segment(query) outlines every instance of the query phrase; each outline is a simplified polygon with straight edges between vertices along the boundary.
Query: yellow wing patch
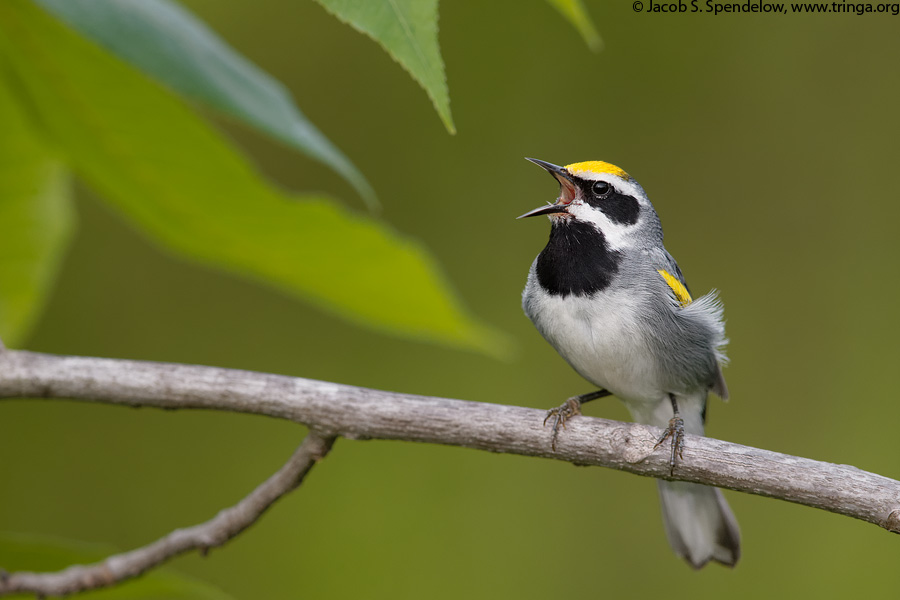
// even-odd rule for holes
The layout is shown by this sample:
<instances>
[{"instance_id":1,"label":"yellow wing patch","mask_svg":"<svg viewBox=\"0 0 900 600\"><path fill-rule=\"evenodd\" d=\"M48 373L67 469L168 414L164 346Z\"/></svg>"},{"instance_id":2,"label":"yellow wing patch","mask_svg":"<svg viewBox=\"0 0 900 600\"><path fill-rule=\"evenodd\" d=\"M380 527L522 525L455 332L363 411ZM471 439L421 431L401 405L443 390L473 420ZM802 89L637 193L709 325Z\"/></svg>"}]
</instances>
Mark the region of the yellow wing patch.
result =
<instances>
[{"instance_id":1,"label":"yellow wing patch","mask_svg":"<svg viewBox=\"0 0 900 600\"><path fill-rule=\"evenodd\" d=\"M612 164L600 161L585 161L564 166L570 173L575 174L586 172L611 174L630 181L631 178L624 170Z\"/></svg>"},{"instance_id":2,"label":"yellow wing patch","mask_svg":"<svg viewBox=\"0 0 900 600\"><path fill-rule=\"evenodd\" d=\"M676 298L682 307L686 306L692 302L692 299L687 289L678 279L668 272L662 269L658 269L658 273L661 275L673 292Z\"/></svg>"}]
</instances>

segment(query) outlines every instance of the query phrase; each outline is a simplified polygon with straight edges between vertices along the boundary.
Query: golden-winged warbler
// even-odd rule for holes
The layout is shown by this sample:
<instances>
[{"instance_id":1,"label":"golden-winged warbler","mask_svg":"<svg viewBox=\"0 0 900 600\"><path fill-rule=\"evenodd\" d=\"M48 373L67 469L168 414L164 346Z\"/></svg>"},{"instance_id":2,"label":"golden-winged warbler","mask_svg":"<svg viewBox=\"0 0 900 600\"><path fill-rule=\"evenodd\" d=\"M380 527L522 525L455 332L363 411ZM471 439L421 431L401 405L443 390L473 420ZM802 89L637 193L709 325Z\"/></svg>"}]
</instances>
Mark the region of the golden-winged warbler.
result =
<instances>
[{"instance_id":1,"label":"golden-winged warbler","mask_svg":"<svg viewBox=\"0 0 900 600\"><path fill-rule=\"evenodd\" d=\"M637 422L666 428L658 444L671 438L670 463L672 469L683 447L685 432L702 436L709 390L726 400L728 393L721 369L725 339L721 305L714 292L693 300L677 263L664 247L661 221L641 186L622 169L601 161L580 162L562 167L534 159L527 159L548 171L558 182L561 190L555 203L525 213L519 218L547 215L551 222L550 240L532 264L523 295L523 309L546 340L580 375L601 389L579 396L548 412L554 448L560 425L580 412L581 403L611 394L621 399ZM740 556L740 533L735 519L719 489L690 483L659 481L658 485L667 537L675 552L697 569L711 560L733 566Z\"/></svg>"}]
</instances>

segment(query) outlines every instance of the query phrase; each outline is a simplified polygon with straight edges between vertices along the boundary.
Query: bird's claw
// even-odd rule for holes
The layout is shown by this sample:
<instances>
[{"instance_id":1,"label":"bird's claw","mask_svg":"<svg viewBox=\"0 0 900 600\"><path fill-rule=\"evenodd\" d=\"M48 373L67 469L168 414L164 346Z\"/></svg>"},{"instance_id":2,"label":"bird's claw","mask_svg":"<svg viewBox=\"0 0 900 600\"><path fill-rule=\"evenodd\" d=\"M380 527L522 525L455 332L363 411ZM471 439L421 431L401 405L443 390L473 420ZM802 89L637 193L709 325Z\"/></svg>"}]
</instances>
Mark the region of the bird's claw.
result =
<instances>
[{"instance_id":1,"label":"bird's claw","mask_svg":"<svg viewBox=\"0 0 900 600\"><path fill-rule=\"evenodd\" d=\"M556 451L556 444L560 425L565 430L565 423L574 416L581 415L581 401L576 397L567 399L566 402L559 406L548 410L542 425L546 426L547 422L552 419L553 423L551 433L551 446L553 451Z\"/></svg>"},{"instance_id":2,"label":"bird's claw","mask_svg":"<svg viewBox=\"0 0 900 600\"><path fill-rule=\"evenodd\" d=\"M671 447L671 451L669 463L670 467L670 475L673 475L677 459L683 459L683 451L685 444L685 435L684 422L681 417L676 415L669 422L669 424L655 445L654 450L658 449L667 439L672 438Z\"/></svg>"}]
</instances>

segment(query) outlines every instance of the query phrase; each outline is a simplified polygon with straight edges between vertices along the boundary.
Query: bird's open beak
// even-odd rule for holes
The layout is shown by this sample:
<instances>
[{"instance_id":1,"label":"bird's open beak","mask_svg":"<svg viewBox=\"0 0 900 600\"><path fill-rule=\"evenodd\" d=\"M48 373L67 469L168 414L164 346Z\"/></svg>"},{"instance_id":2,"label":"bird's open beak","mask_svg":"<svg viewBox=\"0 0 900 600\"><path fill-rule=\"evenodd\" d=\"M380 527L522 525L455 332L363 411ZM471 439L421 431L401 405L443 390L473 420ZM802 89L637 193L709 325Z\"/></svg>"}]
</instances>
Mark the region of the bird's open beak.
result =
<instances>
[{"instance_id":1,"label":"bird's open beak","mask_svg":"<svg viewBox=\"0 0 900 600\"><path fill-rule=\"evenodd\" d=\"M576 196L577 189L573 181L570 173L564 168L541 160L530 158L525 159L543 168L552 175L560 183L560 194L555 204L540 207L517 217L518 219L535 216L568 213L567 209Z\"/></svg>"}]
</instances>

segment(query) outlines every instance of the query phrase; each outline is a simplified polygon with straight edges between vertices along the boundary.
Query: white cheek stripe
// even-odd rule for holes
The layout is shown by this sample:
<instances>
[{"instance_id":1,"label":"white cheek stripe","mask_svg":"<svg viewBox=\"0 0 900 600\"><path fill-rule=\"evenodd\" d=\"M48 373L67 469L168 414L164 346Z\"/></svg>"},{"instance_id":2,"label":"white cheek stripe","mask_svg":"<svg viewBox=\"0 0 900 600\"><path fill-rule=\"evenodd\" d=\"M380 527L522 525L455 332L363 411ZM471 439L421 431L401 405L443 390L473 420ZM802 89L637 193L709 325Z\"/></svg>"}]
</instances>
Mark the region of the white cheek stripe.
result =
<instances>
[{"instance_id":1,"label":"white cheek stripe","mask_svg":"<svg viewBox=\"0 0 900 600\"><path fill-rule=\"evenodd\" d=\"M638 228L637 224L631 226L616 223L611 220L600 210L585 203L579 187L578 195L569 208L569 212L576 218L584 222L590 222L603 233L612 250L622 250L633 246L632 234ZM610 173L602 173L587 171L579 171L576 176L586 180L595 181L607 181L621 193L631 196L637 200L643 212L647 205L646 194L639 184L632 180L627 180Z\"/></svg>"},{"instance_id":2,"label":"white cheek stripe","mask_svg":"<svg viewBox=\"0 0 900 600\"><path fill-rule=\"evenodd\" d=\"M635 225L629 226L616 223L609 219L602 211L580 201L576 201L573 205L569 207L569 211L576 219L593 224L603 235L612 250L622 250L633 246L632 234L637 226Z\"/></svg>"}]
</instances>

